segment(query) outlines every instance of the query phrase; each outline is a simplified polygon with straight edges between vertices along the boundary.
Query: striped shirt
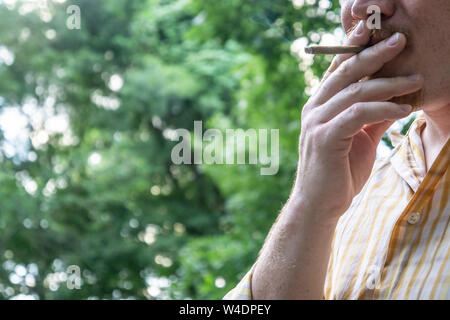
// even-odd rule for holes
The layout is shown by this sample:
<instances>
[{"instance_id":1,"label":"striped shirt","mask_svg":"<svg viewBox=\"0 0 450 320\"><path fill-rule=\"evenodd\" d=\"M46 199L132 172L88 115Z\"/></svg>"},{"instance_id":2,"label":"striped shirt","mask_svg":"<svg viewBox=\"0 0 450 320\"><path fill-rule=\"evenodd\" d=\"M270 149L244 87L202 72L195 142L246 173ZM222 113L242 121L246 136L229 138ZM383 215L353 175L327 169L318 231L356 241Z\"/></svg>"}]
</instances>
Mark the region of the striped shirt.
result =
<instances>
[{"instance_id":1,"label":"striped shirt","mask_svg":"<svg viewBox=\"0 0 450 320\"><path fill-rule=\"evenodd\" d=\"M447 169L450 161L450 141L449 139L427 173L421 137L421 132L425 124L425 117L421 113L411 126L405 137L391 132L391 138L395 147L388 157L376 161L370 177L360 193L354 198L350 207L339 220L334 234L324 289L324 299L450 299L450 233L449 229L450 215L449 189L450 181L450 174ZM251 284L253 266L236 287L227 294L223 299L252 299Z\"/></svg>"}]
</instances>

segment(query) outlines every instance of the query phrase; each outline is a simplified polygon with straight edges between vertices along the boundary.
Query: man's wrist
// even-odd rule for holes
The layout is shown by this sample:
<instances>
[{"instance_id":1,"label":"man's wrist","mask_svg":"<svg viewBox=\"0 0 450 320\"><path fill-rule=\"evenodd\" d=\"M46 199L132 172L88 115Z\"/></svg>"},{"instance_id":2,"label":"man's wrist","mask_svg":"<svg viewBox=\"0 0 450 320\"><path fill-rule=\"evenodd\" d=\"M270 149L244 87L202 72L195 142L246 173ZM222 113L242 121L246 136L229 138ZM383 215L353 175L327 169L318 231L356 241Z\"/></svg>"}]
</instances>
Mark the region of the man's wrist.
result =
<instances>
[{"instance_id":1,"label":"man's wrist","mask_svg":"<svg viewBox=\"0 0 450 320\"><path fill-rule=\"evenodd\" d=\"M283 211L286 216L288 223L291 223L295 225L299 223L316 226L317 227L331 228L335 228L340 217L330 208L327 209L324 205L323 202L319 204L309 201L300 195L296 195L290 197L283 209Z\"/></svg>"}]
</instances>

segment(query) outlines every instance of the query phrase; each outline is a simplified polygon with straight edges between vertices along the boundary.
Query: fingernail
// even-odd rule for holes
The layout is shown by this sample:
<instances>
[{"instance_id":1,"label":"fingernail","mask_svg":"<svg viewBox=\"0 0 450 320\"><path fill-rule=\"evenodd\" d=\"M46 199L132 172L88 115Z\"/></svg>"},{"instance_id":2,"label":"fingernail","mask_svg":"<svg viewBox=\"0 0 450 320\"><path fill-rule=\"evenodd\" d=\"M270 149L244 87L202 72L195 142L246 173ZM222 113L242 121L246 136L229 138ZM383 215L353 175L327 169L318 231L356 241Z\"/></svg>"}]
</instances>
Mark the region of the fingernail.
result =
<instances>
[{"instance_id":1,"label":"fingernail","mask_svg":"<svg viewBox=\"0 0 450 320\"><path fill-rule=\"evenodd\" d=\"M420 80L422 79L420 78L422 78L420 74L413 74L415 75L408 76L408 80L410 80L412 82L416 82Z\"/></svg>"},{"instance_id":2,"label":"fingernail","mask_svg":"<svg viewBox=\"0 0 450 320\"><path fill-rule=\"evenodd\" d=\"M387 42L387 45L390 46L394 46L398 43L399 37L399 33L396 33L390 37Z\"/></svg>"},{"instance_id":3,"label":"fingernail","mask_svg":"<svg viewBox=\"0 0 450 320\"><path fill-rule=\"evenodd\" d=\"M400 104L400 109L406 113L408 113L412 110L412 106L407 104L402 104L401 106Z\"/></svg>"}]
</instances>

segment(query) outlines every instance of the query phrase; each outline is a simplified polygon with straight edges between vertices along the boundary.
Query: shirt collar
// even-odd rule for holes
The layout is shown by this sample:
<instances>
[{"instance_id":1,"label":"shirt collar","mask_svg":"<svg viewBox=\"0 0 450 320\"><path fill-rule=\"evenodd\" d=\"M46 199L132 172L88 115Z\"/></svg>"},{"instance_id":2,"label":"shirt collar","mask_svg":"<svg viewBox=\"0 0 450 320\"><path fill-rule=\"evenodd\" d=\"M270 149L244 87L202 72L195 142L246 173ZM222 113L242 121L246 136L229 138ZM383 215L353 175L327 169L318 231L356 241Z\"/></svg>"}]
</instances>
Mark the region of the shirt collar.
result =
<instances>
[{"instance_id":1,"label":"shirt collar","mask_svg":"<svg viewBox=\"0 0 450 320\"><path fill-rule=\"evenodd\" d=\"M391 155L390 160L393 167L396 171L408 184L413 189L415 193L426 175L426 165L424 151L421 137L421 133L426 123L423 113L419 113L417 117L410 127L407 133L404 137L398 133L391 133L390 137L392 142L395 147Z\"/></svg>"}]
</instances>

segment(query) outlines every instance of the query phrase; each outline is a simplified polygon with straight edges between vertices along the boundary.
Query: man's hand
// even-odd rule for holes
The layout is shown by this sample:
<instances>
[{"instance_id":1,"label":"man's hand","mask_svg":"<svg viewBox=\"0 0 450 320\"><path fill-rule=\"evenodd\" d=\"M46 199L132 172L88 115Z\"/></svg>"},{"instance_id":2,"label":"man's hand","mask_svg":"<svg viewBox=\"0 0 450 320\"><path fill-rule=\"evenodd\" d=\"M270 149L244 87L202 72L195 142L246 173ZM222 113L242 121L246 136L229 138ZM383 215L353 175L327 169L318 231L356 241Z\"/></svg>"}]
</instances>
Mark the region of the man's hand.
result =
<instances>
[{"instance_id":1,"label":"man's hand","mask_svg":"<svg viewBox=\"0 0 450 320\"><path fill-rule=\"evenodd\" d=\"M404 95L419 90L424 83L421 77L400 77L359 81L364 78L372 75L382 68L384 64L396 57L405 48L406 40L404 35L398 34L363 51L356 55L341 55L336 57L321 83L317 92L303 108L299 163L297 176L291 196L278 217L269 234L254 269L252 284L252 291L255 299L319 299L323 297L323 289L331 247L331 242L338 219L349 207L353 198L361 189L366 182L373 167L377 146L382 136L394 120L407 116L411 112L410 107L387 102L391 97ZM369 42L370 31L361 23L360 32L354 31L346 44L365 45Z\"/></svg>"},{"instance_id":2,"label":"man's hand","mask_svg":"<svg viewBox=\"0 0 450 320\"><path fill-rule=\"evenodd\" d=\"M395 120L407 116L411 110L411 106L386 102L392 98L415 92L423 86L423 80L419 74L406 77L383 78L361 81L363 78L371 76L382 68L384 64L395 58L405 48L406 40L404 34L396 33L391 37L368 48L356 55L342 55L335 58L329 70L325 75L317 92L304 106L302 114L302 127L300 139L300 155L297 178L293 191L292 197L298 196L310 206L320 212L328 212L329 216L319 219L336 219L347 210L352 200L361 190L372 170L378 145L384 133ZM362 22L348 40L348 44L365 45L369 39L370 32Z\"/></svg>"}]
</instances>

